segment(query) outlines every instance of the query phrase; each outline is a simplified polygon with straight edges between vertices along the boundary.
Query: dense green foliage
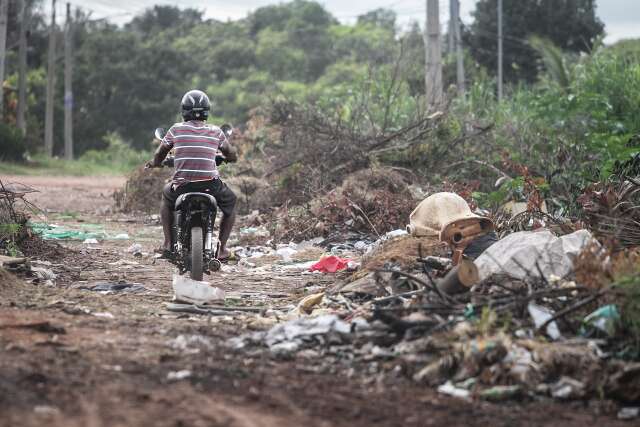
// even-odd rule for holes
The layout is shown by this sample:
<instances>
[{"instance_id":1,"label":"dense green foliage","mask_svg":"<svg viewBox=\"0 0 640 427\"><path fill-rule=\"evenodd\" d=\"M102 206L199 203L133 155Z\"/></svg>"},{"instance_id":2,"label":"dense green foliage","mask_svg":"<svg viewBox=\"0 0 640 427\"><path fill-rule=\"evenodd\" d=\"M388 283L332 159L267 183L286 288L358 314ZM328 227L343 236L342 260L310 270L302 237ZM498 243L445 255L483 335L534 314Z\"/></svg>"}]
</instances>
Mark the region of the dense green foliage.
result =
<instances>
[{"instance_id":1,"label":"dense green foliage","mask_svg":"<svg viewBox=\"0 0 640 427\"><path fill-rule=\"evenodd\" d=\"M640 150L633 136L640 133L640 56L618 55L615 48L602 48L570 65L563 61L565 77L558 80L556 72L548 72L534 88L518 87L509 99L502 103L495 102L491 85L477 81L470 90L469 97L456 103L456 111L463 117L472 117L495 123L492 145L497 149L487 160L498 165L505 153L514 161L528 166L534 175L544 177L559 205L570 206L587 183L606 177L611 171L615 162L627 159Z\"/></svg>"},{"instance_id":2,"label":"dense green foliage","mask_svg":"<svg viewBox=\"0 0 640 427\"><path fill-rule=\"evenodd\" d=\"M9 161L20 161L25 153L24 138L17 128L1 123L0 124L0 160Z\"/></svg>"},{"instance_id":3,"label":"dense green foliage","mask_svg":"<svg viewBox=\"0 0 640 427\"><path fill-rule=\"evenodd\" d=\"M538 73L537 55L528 42L530 36L535 34L549 39L562 50L577 53L590 51L597 37L603 33L604 25L596 16L595 0L539 0L535 1L503 0L503 7L505 80L514 82L520 80L535 81ZM495 47L497 43L497 0L479 0L476 5L474 20L465 38L473 56L480 64L493 72L497 63L497 51Z\"/></svg>"}]
</instances>

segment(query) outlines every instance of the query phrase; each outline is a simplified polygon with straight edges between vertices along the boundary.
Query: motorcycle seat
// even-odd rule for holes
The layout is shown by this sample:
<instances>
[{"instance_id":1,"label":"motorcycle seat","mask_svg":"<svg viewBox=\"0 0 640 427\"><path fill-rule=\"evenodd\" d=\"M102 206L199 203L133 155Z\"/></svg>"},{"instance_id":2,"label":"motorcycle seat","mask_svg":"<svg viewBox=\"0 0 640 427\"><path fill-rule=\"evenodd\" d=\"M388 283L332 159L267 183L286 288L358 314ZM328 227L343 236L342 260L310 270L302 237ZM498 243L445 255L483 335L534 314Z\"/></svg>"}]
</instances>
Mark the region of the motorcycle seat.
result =
<instances>
[{"instance_id":1,"label":"motorcycle seat","mask_svg":"<svg viewBox=\"0 0 640 427\"><path fill-rule=\"evenodd\" d=\"M191 192L189 193L185 193L179 196L176 200L175 209L179 209L182 204L186 201L203 201L209 204L210 206L215 207L217 206L216 199L211 195L206 193L196 192Z\"/></svg>"}]
</instances>

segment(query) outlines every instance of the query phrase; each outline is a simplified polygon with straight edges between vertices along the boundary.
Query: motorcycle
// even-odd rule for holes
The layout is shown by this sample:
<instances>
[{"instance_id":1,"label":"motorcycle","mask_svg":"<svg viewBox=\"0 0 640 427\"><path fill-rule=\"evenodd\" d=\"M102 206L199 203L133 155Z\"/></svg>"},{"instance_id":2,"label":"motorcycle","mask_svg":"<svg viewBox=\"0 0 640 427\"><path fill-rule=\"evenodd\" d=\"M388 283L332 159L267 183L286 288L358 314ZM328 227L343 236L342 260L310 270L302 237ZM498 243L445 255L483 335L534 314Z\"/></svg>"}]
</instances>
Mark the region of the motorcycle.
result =
<instances>
[{"instance_id":1,"label":"motorcycle","mask_svg":"<svg viewBox=\"0 0 640 427\"><path fill-rule=\"evenodd\" d=\"M171 256L168 260L178 267L181 275L189 271L191 279L199 281L203 280L203 273L209 274L220 270L222 264L218 258L220 243L214 233L214 226L218 208L215 198L211 194L196 192L180 194L175 203L174 216L171 228ZM224 124L221 129L229 139L233 133L231 124ZM163 140L166 131L162 128L156 128L154 135L158 140ZM174 157L167 157L162 163L162 167L174 167ZM224 163L225 159L223 153L217 153L215 160L217 165Z\"/></svg>"}]
</instances>

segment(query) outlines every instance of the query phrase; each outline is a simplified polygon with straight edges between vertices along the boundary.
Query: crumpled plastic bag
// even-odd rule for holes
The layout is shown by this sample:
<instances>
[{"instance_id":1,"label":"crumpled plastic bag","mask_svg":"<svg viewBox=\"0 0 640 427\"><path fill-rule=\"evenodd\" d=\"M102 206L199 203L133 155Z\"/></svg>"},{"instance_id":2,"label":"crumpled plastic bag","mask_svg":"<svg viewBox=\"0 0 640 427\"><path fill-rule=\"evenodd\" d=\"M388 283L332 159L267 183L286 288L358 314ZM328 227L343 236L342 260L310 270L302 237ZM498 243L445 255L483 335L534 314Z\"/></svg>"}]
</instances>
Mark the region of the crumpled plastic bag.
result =
<instances>
[{"instance_id":1,"label":"crumpled plastic bag","mask_svg":"<svg viewBox=\"0 0 640 427\"><path fill-rule=\"evenodd\" d=\"M586 247L595 240L590 232L586 230L580 230L568 235L557 237L548 230L532 232L517 232L510 235L492 245L481 255L475 261L479 271L480 280L482 281L495 274L506 274L516 279L524 279L528 277L539 277L543 276L548 280L553 276L564 277L573 270L573 259Z\"/></svg>"},{"instance_id":2,"label":"crumpled plastic bag","mask_svg":"<svg viewBox=\"0 0 640 427\"><path fill-rule=\"evenodd\" d=\"M579 333L584 336L589 336L596 329L603 332L610 337L614 336L616 332L618 324L620 321L620 314L616 305L606 305L599 308L584 318L583 325Z\"/></svg>"},{"instance_id":3,"label":"crumpled plastic bag","mask_svg":"<svg viewBox=\"0 0 640 427\"><path fill-rule=\"evenodd\" d=\"M223 301L225 300L225 290L212 286L206 282L196 281L184 276L182 276L174 273L173 280L174 299L177 301L181 301L199 305L211 304L211 303Z\"/></svg>"},{"instance_id":4,"label":"crumpled plastic bag","mask_svg":"<svg viewBox=\"0 0 640 427\"><path fill-rule=\"evenodd\" d=\"M334 256L333 255L321 259L321 260L311 266L309 270L310 272L319 271L325 273L334 273L348 268L349 263L351 260Z\"/></svg>"}]
</instances>

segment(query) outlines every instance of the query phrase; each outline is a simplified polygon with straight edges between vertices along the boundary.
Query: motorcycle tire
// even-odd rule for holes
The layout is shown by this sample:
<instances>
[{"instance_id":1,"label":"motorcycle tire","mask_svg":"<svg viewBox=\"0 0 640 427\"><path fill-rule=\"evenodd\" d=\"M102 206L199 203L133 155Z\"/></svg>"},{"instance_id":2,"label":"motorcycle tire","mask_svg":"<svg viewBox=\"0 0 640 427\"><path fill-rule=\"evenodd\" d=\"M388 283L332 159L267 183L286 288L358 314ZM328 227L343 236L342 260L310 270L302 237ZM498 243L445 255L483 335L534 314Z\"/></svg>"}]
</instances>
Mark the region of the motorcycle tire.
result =
<instances>
[{"instance_id":1,"label":"motorcycle tire","mask_svg":"<svg viewBox=\"0 0 640 427\"><path fill-rule=\"evenodd\" d=\"M203 232L201 227L193 227L191 230L191 265L190 278L198 281L202 281L203 277Z\"/></svg>"}]
</instances>

